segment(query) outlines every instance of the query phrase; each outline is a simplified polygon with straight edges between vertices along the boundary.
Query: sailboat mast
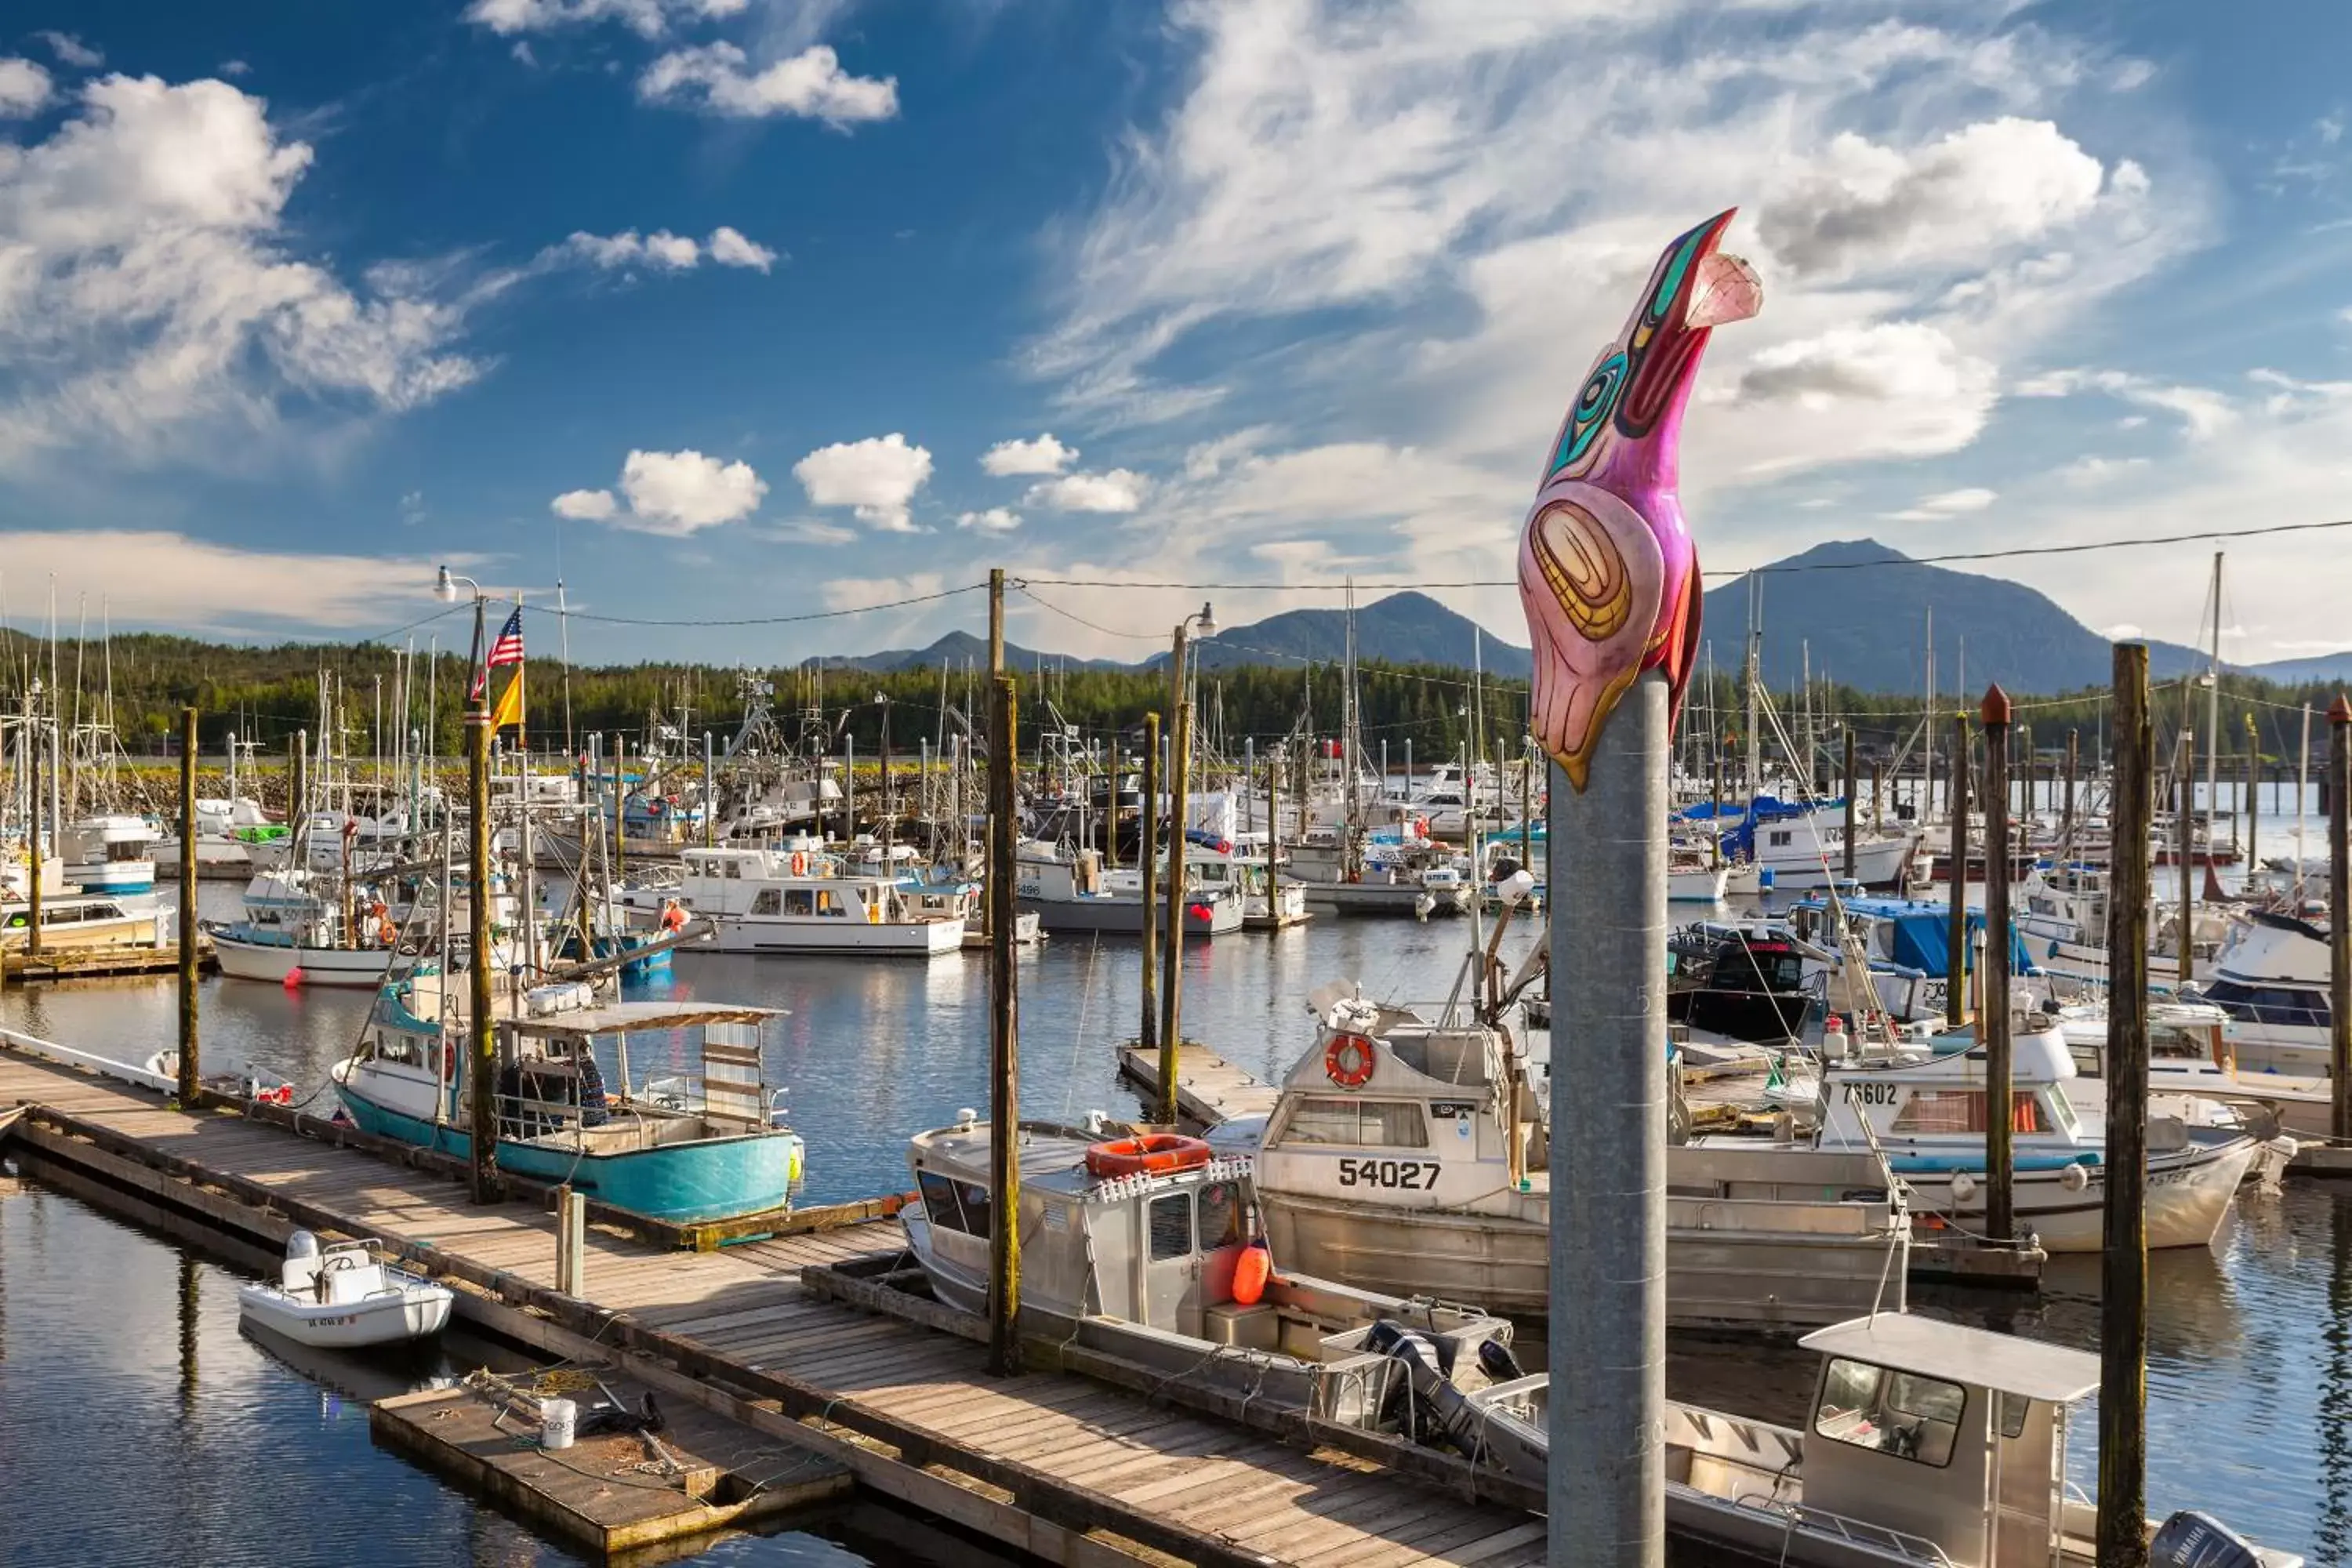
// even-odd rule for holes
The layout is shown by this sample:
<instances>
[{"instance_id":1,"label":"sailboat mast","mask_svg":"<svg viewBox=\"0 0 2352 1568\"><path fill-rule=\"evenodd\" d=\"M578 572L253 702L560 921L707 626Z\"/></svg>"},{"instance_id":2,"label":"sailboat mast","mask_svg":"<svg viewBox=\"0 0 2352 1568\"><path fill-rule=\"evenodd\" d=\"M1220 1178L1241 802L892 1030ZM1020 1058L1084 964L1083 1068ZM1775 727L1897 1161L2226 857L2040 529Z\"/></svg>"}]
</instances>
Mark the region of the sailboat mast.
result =
<instances>
[{"instance_id":1,"label":"sailboat mast","mask_svg":"<svg viewBox=\"0 0 2352 1568\"><path fill-rule=\"evenodd\" d=\"M2208 816L2207 851L2209 864L2216 847L2215 829L2219 816L2217 785L2218 765L2218 703L2221 622L2223 552L2214 552L2211 589L2211 647L2209 666L2205 798Z\"/></svg>"},{"instance_id":2,"label":"sailboat mast","mask_svg":"<svg viewBox=\"0 0 2352 1568\"><path fill-rule=\"evenodd\" d=\"M1753 568L1749 574L1748 635L1745 675L1746 720L1745 724L1745 764L1747 795L1751 810L1760 789L1760 742L1759 726L1758 689L1760 678L1760 577Z\"/></svg>"},{"instance_id":3,"label":"sailboat mast","mask_svg":"<svg viewBox=\"0 0 2352 1568\"><path fill-rule=\"evenodd\" d=\"M1926 612L1926 657L1924 672L1923 721L1920 735L1920 797L1916 820L1919 826L1925 826L1930 810L1933 787L1933 729L1937 684L1936 660L1932 604Z\"/></svg>"}]
</instances>

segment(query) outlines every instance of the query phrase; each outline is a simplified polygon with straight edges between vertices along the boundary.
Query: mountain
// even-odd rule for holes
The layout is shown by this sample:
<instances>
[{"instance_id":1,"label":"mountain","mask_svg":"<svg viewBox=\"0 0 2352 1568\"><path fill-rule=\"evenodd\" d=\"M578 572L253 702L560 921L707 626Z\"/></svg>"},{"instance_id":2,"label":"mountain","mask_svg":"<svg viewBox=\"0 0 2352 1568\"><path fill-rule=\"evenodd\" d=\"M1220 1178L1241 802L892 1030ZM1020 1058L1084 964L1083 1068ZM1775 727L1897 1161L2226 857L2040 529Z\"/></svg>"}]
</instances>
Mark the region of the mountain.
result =
<instances>
[{"instance_id":1,"label":"mountain","mask_svg":"<svg viewBox=\"0 0 2352 1568\"><path fill-rule=\"evenodd\" d=\"M1531 658L1528 648L1505 641L1423 593L1405 590L1356 608L1356 650L1360 661L1433 665L1468 669L1480 661L1488 674L1524 679L1530 673ZM1341 609L1318 608L1284 612L1248 625L1223 628L1217 637L1199 643L1202 668L1212 669L1257 663L1290 668L1307 661L1334 662L1345 658L1347 613ZM1165 666L1165 652L1149 661L1152 667Z\"/></svg>"},{"instance_id":2,"label":"mountain","mask_svg":"<svg viewBox=\"0 0 2352 1568\"><path fill-rule=\"evenodd\" d=\"M988 664L988 645L985 636L959 630L950 632L922 649L890 649L864 655L835 656L821 661L826 668L889 672L923 668L972 668L984 671ZM1116 660L1078 658L1024 647L1008 641L1004 647L1008 669L1028 672L1044 664L1055 668L1122 670L1137 667Z\"/></svg>"},{"instance_id":3,"label":"mountain","mask_svg":"<svg viewBox=\"0 0 2352 1568\"><path fill-rule=\"evenodd\" d=\"M2326 654L2247 667L2245 673L2282 684L2298 684L2315 681L2352 682L2352 649Z\"/></svg>"},{"instance_id":4,"label":"mountain","mask_svg":"<svg viewBox=\"0 0 2352 1568\"><path fill-rule=\"evenodd\" d=\"M1932 605L1938 694L1976 696L1995 680L2012 692L2050 693L2107 684L2112 677L2111 644L2036 590L2004 580L1920 563L1873 540L1826 542L1709 590L1704 601L1703 640L1717 671L1736 671L1743 659L1751 577L1760 584L1762 676L1769 688L1781 690L1797 683L1809 655L1811 675L1880 692L1923 691L1928 609ZM2178 644L2150 642L2151 675L2161 679L2205 668L2205 655Z\"/></svg>"}]
</instances>

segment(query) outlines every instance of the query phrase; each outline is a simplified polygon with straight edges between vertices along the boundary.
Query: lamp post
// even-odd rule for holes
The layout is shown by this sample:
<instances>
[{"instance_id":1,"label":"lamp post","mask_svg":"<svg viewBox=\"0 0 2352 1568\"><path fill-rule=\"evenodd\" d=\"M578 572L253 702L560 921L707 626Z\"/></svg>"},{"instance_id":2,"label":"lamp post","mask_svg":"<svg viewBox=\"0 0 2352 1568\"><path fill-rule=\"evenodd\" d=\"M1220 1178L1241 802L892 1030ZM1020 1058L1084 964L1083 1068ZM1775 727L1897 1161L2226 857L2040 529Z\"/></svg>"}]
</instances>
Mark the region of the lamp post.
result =
<instances>
[{"instance_id":1,"label":"lamp post","mask_svg":"<svg viewBox=\"0 0 2352 1568\"><path fill-rule=\"evenodd\" d=\"M500 1195L496 1172L495 1056L490 942L491 866L488 787L489 714L478 701L466 716L467 740L470 842L468 1061L467 1069L471 1194L477 1203L496 1202ZM457 603L461 582L472 592L475 616L472 670L479 672L483 647L486 595L478 581L451 573L445 563L438 571L435 594L443 603Z\"/></svg>"},{"instance_id":2,"label":"lamp post","mask_svg":"<svg viewBox=\"0 0 2352 1568\"><path fill-rule=\"evenodd\" d=\"M1176 1068L1180 1047L1181 978L1180 960L1183 936L1186 890L1186 792L1192 729L1190 702L1185 694L1188 635L1196 626L1202 637L1213 637L1218 629L1211 605L1205 601L1201 611L1181 619L1173 628L1171 672L1171 699L1174 727L1171 742L1169 859L1161 995L1160 1075L1163 1094L1162 1122L1172 1127L1177 1121Z\"/></svg>"}]
</instances>

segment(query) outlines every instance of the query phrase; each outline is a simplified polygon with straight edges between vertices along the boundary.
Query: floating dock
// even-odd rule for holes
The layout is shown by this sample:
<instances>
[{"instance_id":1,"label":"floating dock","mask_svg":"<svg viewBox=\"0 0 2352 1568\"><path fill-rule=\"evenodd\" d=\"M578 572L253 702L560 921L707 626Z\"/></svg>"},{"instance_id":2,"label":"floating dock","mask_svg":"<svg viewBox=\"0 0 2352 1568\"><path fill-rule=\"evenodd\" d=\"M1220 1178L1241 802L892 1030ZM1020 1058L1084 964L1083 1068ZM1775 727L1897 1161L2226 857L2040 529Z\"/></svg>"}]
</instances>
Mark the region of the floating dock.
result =
<instances>
[{"instance_id":1,"label":"floating dock","mask_svg":"<svg viewBox=\"0 0 2352 1568\"><path fill-rule=\"evenodd\" d=\"M811 1295L802 1270L855 1259L885 1260L904 1247L898 1226L874 1220L696 1252L647 1241L600 1222L587 1227L583 1297L556 1291L556 1219L542 1201L475 1205L450 1177L332 1141L337 1130L312 1117L284 1126L234 1107L174 1110L159 1091L0 1045L0 1109L28 1107L2 1135L27 1173L100 1206L189 1238L274 1255L292 1228L377 1238L389 1252L457 1289L459 1317L556 1357L609 1361L670 1406L688 1403L845 1468L858 1487L1067 1568L1132 1564L1263 1568L1271 1563L1535 1565L1545 1561L1545 1524L1523 1510L1303 1439L1293 1441L1068 1371L991 1377L982 1348L960 1336Z\"/></svg>"},{"instance_id":2,"label":"floating dock","mask_svg":"<svg viewBox=\"0 0 2352 1568\"><path fill-rule=\"evenodd\" d=\"M381 1399L371 1407L371 1435L562 1539L603 1555L646 1553L837 1497L855 1486L848 1468L822 1454L780 1447L772 1436L680 1400L655 1404L659 1424L655 1430L583 1432L568 1448L546 1449L539 1438L537 1400L541 1397L570 1398L585 1416L600 1402L637 1413L654 1391L614 1366L509 1379L493 1378Z\"/></svg>"},{"instance_id":3,"label":"floating dock","mask_svg":"<svg viewBox=\"0 0 2352 1568\"><path fill-rule=\"evenodd\" d=\"M1279 1091L1194 1041L1180 1045L1178 1065L1178 1105L1181 1120L1201 1129L1212 1129L1223 1122L1240 1118L1272 1115ZM1119 1049L1119 1074L1136 1090L1149 1110L1156 1112L1160 1090L1160 1053L1130 1044Z\"/></svg>"},{"instance_id":4,"label":"floating dock","mask_svg":"<svg viewBox=\"0 0 2352 1568\"><path fill-rule=\"evenodd\" d=\"M142 976L178 973L179 959L176 941L162 946L138 945L47 950L37 955L14 948L0 955L0 981L14 984L37 984L68 980ZM210 939L200 939L198 963L200 973L213 973L218 966Z\"/></svg>"}]
</instances>

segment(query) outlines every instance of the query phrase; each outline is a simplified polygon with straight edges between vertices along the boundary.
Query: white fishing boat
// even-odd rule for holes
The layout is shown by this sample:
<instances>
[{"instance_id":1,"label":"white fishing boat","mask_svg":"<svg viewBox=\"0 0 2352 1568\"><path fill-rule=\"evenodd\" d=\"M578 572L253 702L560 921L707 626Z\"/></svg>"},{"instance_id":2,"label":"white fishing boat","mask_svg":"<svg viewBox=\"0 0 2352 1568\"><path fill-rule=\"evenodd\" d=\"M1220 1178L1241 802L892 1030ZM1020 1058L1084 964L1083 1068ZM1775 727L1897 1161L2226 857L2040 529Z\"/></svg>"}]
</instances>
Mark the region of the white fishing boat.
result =
<instances>
[{"instance_id":1,"label":"white fishing boat","mask_svg":"<svg viewBox=\"0 0 2352 1568\"><path fill-rule=\"evenodd\" d=\"M2078 860L2035 868L2026 876L2015 923L2020 935L2031 944L2039 964L2056 979L2103 985L2107 978L2108 868ZM2159 890L2149 912L2147 971L2149 985L2170 987L2178 979L2180 911L2177 896L2168 898ZM2208 970L2232 928L2228 910L2201 904L2192 909L2190 934L2192 958L2200 972Z\"/></svg>"},{"instance_id":2,"label":"white fishing boat","mask_svg":"<svg viewBox=\"0 0 2352 1568\"><path fill-rule=\"evenodd\" d=\"M813 841L803 839L780 847L747 845L683 850L677 901L713 925L713 936L703 950L772 955L842 953L926 957L961 951L967 925L961 912L929 912L918 907L893 870L859 871Z\"/></svg>"},{"instance_id":3,"label":"white fishing boat","mask_svg":"<svg viewBox=\"0 0 2352 1568\"><path fill-rule=\"evenodd\" d=\"M141 894L152 891L156 867L152 851L159 836L144 817L124 814L103 814L82 817L67 825L58 837L58 850L67 881L88 893Z\"/></svg>"},{"instance_id":4,"label":"white fishing boat","mask_svg":"<svg viewBox=\"0 0 2352 1568\"><path fill-rule=\"evenodd\" d=\"M383 1261L373 1243L364 1240L336 1243L321 1250L317 1238L308 1230L297 1230L289 1238L278 1281L241 1286L238 1294L241 1315L247 1321L268 1329L303 1346L353 1349L412 1341L436 1334L446 1324L456 1300L450 1289Z\"/></svg>"},{"instance_id":5,"label":"white fishing boat","mask_svg":"<svg viewBox=\"0 0 2352 1568\"><path fill-rule=\"evenodd\" d=\"M331 986L373 987L383 983L402 944L400 929L379 900L355 894L348 923L342 897L306 867L291 866L260 872L247 884L242 920L206 923L225 976L283 984L298 975L300 984Z\"/></svg>"},{"instance_id":6,"label":"white fishing boat","mask_svg":"<svg viewBox=\"0 0 2352 1568\"><path fill-rule=\"evenodd\" d=\"M1829 1147L1879 1147L1913 1194L1913 1209L1979 1232L1984 1220L1987 1120L1986 1053L1971 1028L1921 1037L1896 1048L1863 1057L1845 1053L1841 1035L1825 1040L1821 1142ZM2104 1107L2080 1108L2068 1089L2079 1073L2059 1023L2044 1013L2012 1015L2012 1191L2015 1219L2051 1252L2098 1252L2102 1248L2105 1173ZM2242 1127L2152 1115L2147 1125L2147 1228L2150 1248L2206 1246L2213 1240L2258 1152L2258 1142Z\"/></svg>"},{"instance_id":7,"label":"white fishing boat","mask_svg":"<svg viewBox=\"0 0 2352 1568\"><path fill-rule=\"evenodd\" d=\"M2316 1077L2328 1072L2330 1044L2329 962L2326 932L2319 926L2288 914L2250 910L2236 922L2213 961L2211 977L2197 988L2197 996L2221 1008L2231 1018L2231 1038L2240 1069Z\"/></svg>"},{"instance_id":8,"label":"white fishing boat","mask_svg":"<svg viewBox=\"0 0 2352 1568\"><path fill-rule=\"evenodd\" d=\"M1796 802L1759 795L1749 805L1727 802L1720 818L1714 817L1712 805L1705 802L1679 813L1676 825L1719 831L1726 857L1752 864L1759 877L1769 872L1770 886L1781 891L1819 889L1843 880L1846 847L1842 801ZM1916 830L1906 828L1874 832L1859 826L1854 842L1852 879L1870 888L1899 886L1920 842Z\"/></svg>"},{"instance_id":9,"label":"white fishing boat","mask_svg":"<svg viewBox=\"0 0 2352 1568\"><path fill-rule=\"evenodd\" d=\"M2084 1352L1904 1313L1881 1312L1822 1329L1801 1342L1822 1357L1807 1427L1801 1430L1668 1399L1658 1440L1664 1450L1666 1528L1675 1544L1795 1568L2096 1568L2097 1510L2068 1483L2066 1448L2078 1409L2100 1386L2099 1359ZM1415 1390L1437 1410L1450 1437L1482 1463L1539 1487L1546 1483L1550 1416L1547 1374L1465 1392L1416 1373ZM2147 1526L2150 1563L2173 1568L2301 1568L2302 1556L2257 1547L2204 1513L2184 1510Z\"/></svg>"},{"instance_id":10,"label":"white fishing boat","mask_svg":"<svg viewBox=\"0 0 2352 1568\"><path fill-rule=\"evenodd\" d=\"M2150 1056L2148 1083L2152 1108L2172 1101L2174 1108L2158 1114L2182 1114L2181 1102L2194 1099L2231 1109L2259 1138L2280 1136L2294 1139L2322 1141L2332 1136L2332 1092L2328 1079L2245 1068L2237 1061L2233 1036L2237 1026L2223 1009L2206 1001L2152 998L2147 1007ZM2056 1015L2083 1079L2069 1088L2079 1109L2095 1106L2103 1096L2108 1024L2105 999L2066 1004Z\"/></svg>"},{"instance_id":11,"label":"white fishing boat","mask_svg":"<svg viewBox=\"0 0 2352 1568\"><path fill-rule=\"evenodd\" d=\"M1106 867L1095 850L1074 850L1032 839L1019 845L1016 858L1016 897L1023 911L1037 913L1045 931L1139 935L1142 930L1142 886L1139 869L1132 867ZM1188 886L1179 908L1187 942L1226 934L1243 929L1244 909L1238 889L1209 884L1188 866Z\"/></svg>"},{"instance_id":12,"label":"white fishing boat","mask_svg":"<svg viewBox=\"0 0 2352 1568\"><path fill-rule=\"evenodd\" d=\"M1513 1316L1549 1315L1549 1089L1537 1061L1511 1046L1525 1027L1513 1016L1496 1028L1467 1016L1447 1025L1416 1010L1366 1001L1350 986L1325 986L1309 1003L1319 1022L1318 1040L1286 1074L1272 1115L1228 1122L1211 1136L1218 1149L1252 1155L1267 1235L1278 1257L1309 1272L1381 1292L1470 1300ZM1905 1302L1910 1223L1901 1192L1876 1153L1749 1142L1722 1147L1670 1146L1667 1152L1667 1321L1679 1327L1789 1331Z\"/></svg>"},{"instance_id":13,"label":"white fishing boat","mask_svg":"<svg viewBox=\"0 0 2352 1568\"><path fill-rule=\"evenodd\" d=\"M195 852L198 874L203 877L250 876L257 868L255 853L257 847L275 846L289 837L289 828L270 820L259 804L242 795L231 798L200 798L196 803ZM176 830L157 840L152 849L158 870L177 870L183 846ZM282 860L283 856L273 848L263 851L268 859Z\"/></svg>"}]
</instances>

